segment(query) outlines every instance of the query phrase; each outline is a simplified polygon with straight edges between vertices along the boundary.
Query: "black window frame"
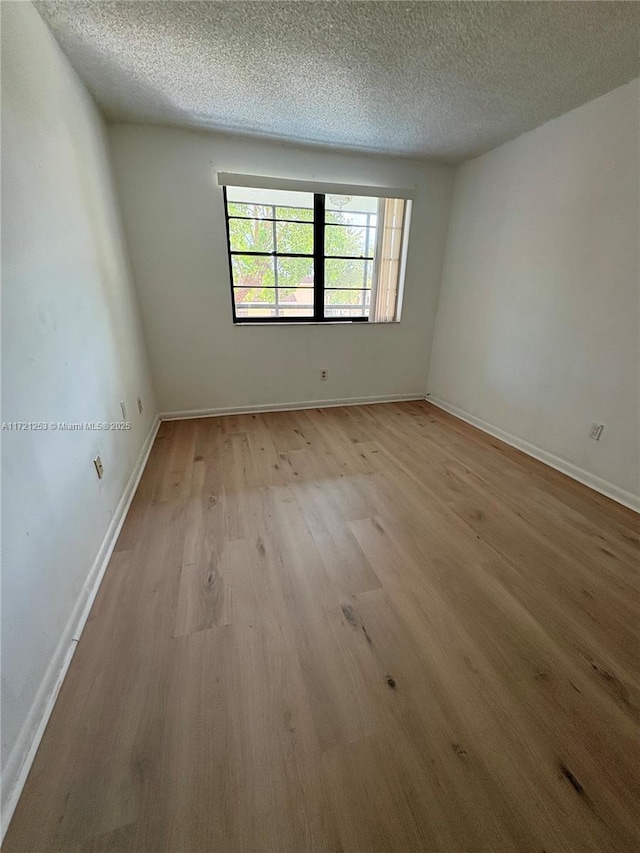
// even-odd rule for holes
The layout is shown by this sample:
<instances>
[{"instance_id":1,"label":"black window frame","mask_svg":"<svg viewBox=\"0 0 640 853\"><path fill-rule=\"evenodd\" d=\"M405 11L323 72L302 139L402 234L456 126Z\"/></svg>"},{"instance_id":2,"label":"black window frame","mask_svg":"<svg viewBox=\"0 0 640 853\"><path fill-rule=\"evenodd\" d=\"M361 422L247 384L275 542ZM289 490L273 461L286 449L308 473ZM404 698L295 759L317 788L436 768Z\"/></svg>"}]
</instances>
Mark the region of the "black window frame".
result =
<instances>
[{"instance_id":1,"label":"black window frame","mask_svg":"<svg viewBox=\"0 0 640 853\"><path fill-rule=\"evenodd\" d=\"M245 324L337 323L360 323L369 321L369 316L355 317L325 317L325 260L350 260L376 262L375 254L371 256L339 256L325 255L325 231L326 195L322 193L314 193L313 220L295 220L301 224L313 224L314 232L313 255L281 252L256 252L232 250L231 245L229 221L236 218L247 218L229 215L227 187L222 186L223 193L230 285L230 289L233 323L238 325ZM233 266L232 260L234 255L269 257L299 257L312 258L314 271L313 298L313 315L301 317L241 317L237 315L234 289ZM289 220L275 218L270 221L276 222ZM332 288L341 290L347 288ZM371 288L362 288L363 291Z\"/></svg>"}]
</instances>

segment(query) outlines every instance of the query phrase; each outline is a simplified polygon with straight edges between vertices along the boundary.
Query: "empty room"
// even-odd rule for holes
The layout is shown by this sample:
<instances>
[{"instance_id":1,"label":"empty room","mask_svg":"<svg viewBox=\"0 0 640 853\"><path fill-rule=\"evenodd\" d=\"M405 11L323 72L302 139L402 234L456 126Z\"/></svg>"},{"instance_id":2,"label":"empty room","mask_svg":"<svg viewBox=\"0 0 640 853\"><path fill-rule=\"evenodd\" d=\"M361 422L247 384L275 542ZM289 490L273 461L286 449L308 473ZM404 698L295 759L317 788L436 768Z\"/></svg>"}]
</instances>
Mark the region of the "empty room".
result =
<instances>
[{"instance_id":1,"label":"empty room","mask_svg":"<svg viewBox=\"0 0 640 853\"><path fill-rule=\"evenodd\" d=\"M2 333L1 801L3 853L637 853L640 849L640 2L364 2L132 0L1 0L0 9L2 81Z\"/></svg>"}]
</instances>

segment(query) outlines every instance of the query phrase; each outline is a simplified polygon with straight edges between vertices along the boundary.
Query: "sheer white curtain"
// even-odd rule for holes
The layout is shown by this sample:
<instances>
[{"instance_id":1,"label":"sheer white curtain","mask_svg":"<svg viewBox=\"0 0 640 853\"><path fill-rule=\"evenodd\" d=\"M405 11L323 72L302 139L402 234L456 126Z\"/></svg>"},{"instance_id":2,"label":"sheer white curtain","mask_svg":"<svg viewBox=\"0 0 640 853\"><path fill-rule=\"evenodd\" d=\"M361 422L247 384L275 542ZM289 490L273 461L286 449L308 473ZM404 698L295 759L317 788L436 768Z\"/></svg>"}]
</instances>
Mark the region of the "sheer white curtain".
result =
<instances>
[{"instance_id":1,"label":"sheer white curtain","mask_svg":"<svg viewBox=\"0 0 640 853\"><path fill-rule=\"evenodd\" d=\"M398 298L398 291L403 242L403 229L405 213L405 200L396 198L380 198L378 208L378 233L377 237L375 273L372 289L372 299L369 322L389 322L395 320Z\"/></svg>"}]
</instances>

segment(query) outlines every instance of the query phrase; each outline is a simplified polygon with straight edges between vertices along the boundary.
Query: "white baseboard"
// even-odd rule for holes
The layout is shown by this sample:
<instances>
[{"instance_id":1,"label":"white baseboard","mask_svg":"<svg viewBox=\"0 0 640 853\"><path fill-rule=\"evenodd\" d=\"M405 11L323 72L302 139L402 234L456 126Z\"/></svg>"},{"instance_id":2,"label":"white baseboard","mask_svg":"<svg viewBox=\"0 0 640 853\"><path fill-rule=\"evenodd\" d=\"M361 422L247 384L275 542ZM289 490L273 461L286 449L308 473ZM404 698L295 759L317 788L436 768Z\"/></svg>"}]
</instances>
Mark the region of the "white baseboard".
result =
<instances>
[{"instance_id":1,"label":"white baseboard","mask_svg":"<svg viewBox=\"0 0 640 853\"><path fill-rule=\"evenodd\" d=\"M573 464L503 430L484 420L461 409L454 405L433 396L428 396L427 401L460 419L497 438L529 455L598 492L635 511L640 513L640 497L586 471Z\"/></svg>"},{"instance_id":2,"label":"white baseboard","mask_svg":"<svg viewBox=\"0 0 640 853\"><path fill-rule=\"evenodd\" d=\"M143 472L161 420L157 415L152 424L111 522L77 600L20 734L8 759L2 770L2 791L9 790L2 804L0 835L0 842L3 840L19 799L53 708L75 651L115 545Z\"/></svg>"},{"instance_id":3,"label":"white baseboard","mask_svg":"<svg viewBox=\"0 0 640 853\"><path fill-rule=\"evenodd\" d=\"M424 400L424 394L400 394L379 396L321 400L290 403L277 403L215 408L162 412L159 416L161 421L209 417L214 417L237 414L254 414L267 412L288 411L333 407L365 405L370 404Z\"/></svg>"}]
</instances>

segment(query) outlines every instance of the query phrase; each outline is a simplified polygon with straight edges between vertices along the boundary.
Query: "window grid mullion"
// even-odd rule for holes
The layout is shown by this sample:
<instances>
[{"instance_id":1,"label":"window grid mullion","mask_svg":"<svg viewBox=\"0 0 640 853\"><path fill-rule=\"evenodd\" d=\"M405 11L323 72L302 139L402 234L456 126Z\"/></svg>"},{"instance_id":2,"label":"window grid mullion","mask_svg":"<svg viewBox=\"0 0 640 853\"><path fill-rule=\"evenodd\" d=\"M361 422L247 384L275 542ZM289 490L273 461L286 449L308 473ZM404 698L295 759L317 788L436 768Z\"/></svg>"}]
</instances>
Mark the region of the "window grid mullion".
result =
<instances>
[{"instance_id":1,"label":"window grid mullion","mask_svg":"<svg viewBox=\"0 0 640 853\"><path fill-rule=\"evenodd\" d=\"M370 214L367 213L366 224L365 251L365 256L368 256L369 249L370 235L369 227L370 223ZM367 281L368 267L368 260L363 265L363 287L366 288ZM362 297L363 301L361 306L364 310L364 296Z\"/></svg>"},{"instance_id":2,"label":"window grid mullion","mask_svg":"<svg viewBox=\"0 0 640 853\"><path fill-rule=\"evenodd\" d=\"M273 262L275 293L275 311L276 317L280 317L279 308L278 272L277 249L278 249L277 242L277 230L275 218L275 206L271 204L271 210L273 218L272 223L272 232L274 255Z\"/></svg>"},{"instance_id":3,"label":"window grid mullion","mask_svg":"<svg viewBox=\"0 0 640 853\"><path fill-rule=\"evenodd\" d=\"M324 302L325 264L324 260L325 238L325 196L321 194L314 194L314 320L319 321L325 319Z\"/></svg>"},{"instance_id":4,"label":"window grid mullion","mask_svg":"<svg viewBox=\"0 0 640 853\"><path fill-rule=\"evenodd\" d=\"M235 250L231 249L228 253L232 256L236 255L245 256L270 257L284 257L307 258L313 258L314 254L285 252L267 252L243 250ZM352 258L355 260L362 260L362 258Z\"/></svg>"},{"instance_id":5,"label":"window grid mullion","mask_svg":"<svg viewBox=\"0 0 640 853\"><path fill-rule=\"evenodd\" d=\"M241 216L233 214L230 214L228 218L230 219L242 221L263 222L271 222L269 221L283 222L295 224L312 226L313 224L312 220L298 220L281 217L262 217L254 216L256 217Z\"/></svg>"}]
</instances>

